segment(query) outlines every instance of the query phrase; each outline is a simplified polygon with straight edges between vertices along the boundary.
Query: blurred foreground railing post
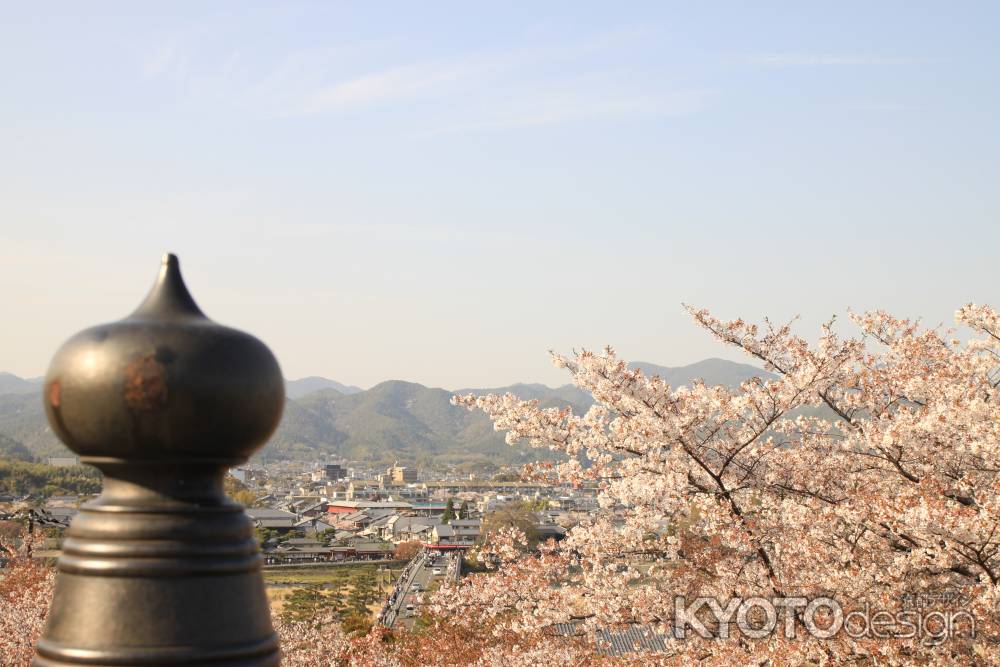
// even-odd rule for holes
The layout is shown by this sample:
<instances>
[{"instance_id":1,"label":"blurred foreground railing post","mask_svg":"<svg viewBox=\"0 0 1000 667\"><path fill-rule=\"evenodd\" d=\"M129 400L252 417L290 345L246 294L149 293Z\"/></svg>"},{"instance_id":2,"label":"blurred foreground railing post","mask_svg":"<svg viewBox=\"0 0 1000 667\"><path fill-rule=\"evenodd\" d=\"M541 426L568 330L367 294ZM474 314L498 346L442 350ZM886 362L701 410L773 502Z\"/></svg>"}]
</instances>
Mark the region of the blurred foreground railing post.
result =
<instances>
[{"instance_id":1,"label":"blurred foreground railing post","mask_svg":"<svg viewBox=\"0 0 1000 667\"><path fill-rule=\"evenodd\" d=\"M252 525L240 506L226 498L222 482L228 468L243 462L266 441L280 420L285 390L279 366L268 348L253 336L215 324L200 311L182 281L176 256L167 255L151 293L132 315L121 321L88 329L71 338L55 355L45 380L44 401L49 421L57 435L85 462L104 471L103 495L83 507L66 533L47 629L37 646L36 667L83 665L213 665L258 667L278 665L278 643L271 624Z\"/></svg>"}]
</instances>

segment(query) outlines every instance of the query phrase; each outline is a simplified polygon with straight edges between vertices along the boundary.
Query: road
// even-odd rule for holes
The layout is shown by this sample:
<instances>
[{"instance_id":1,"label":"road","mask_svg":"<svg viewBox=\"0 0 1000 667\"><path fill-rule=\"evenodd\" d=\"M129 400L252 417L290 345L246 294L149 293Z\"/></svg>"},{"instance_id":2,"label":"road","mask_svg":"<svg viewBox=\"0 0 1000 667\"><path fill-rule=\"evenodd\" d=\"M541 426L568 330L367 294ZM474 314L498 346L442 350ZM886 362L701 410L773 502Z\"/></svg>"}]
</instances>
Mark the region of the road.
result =
<instances>
[{"instance_id":1,"label":"road","mask_svg":"<svg viewBox=\"0 0 1000 667\"><path fill-rule=\"evenodd\" d=\"M416 569L411 582L408 586L407 590L398 603L399 610L392 627L412 628L416 617L420 611L421 603L418 599L434 582L443 580L447 570L448 560L454 556L439 556L434 566L422 566ZM420 585L421 594L412 590L413 585ZM436 576L432 570L438 569L441 574ZM410 605L414 606L412 611L406 608Z\"/></svg>"}]
</instances>

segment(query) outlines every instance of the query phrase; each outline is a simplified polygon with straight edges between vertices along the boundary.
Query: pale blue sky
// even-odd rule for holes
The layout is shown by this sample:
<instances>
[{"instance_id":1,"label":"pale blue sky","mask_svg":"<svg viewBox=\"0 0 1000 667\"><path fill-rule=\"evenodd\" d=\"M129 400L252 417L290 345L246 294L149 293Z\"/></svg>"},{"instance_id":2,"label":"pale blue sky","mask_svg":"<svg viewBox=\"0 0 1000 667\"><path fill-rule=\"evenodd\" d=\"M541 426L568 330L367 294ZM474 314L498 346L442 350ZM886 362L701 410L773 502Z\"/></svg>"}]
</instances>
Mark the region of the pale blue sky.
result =
<instances>
[{"instance_id":1,"label":"pale blue sky","mask_svg":"<svg viewBox=\"0 0 1000 667\"><path fill-rule=\"evenodd\" d=\"M612 344L627 358L677 366L709 356L735 357L688 323L681 301L707 307L724 316L785 318L799 312L808 331L834 313L877 306L942 323L966 300L999 303L1000 179L1000 4L992 2L682 3L284 3L54 3L42 14L31 3L8 2L0 20L0 369L28 376L41 374L60 341L86 325L123 316L142 298L165 250L178 252L193 292L209 316L255 333L271 345L290 378L314 373L365 386L393 377L446 387L566 379L548 364L546 350Z\"/></svg>"}]
</instances>

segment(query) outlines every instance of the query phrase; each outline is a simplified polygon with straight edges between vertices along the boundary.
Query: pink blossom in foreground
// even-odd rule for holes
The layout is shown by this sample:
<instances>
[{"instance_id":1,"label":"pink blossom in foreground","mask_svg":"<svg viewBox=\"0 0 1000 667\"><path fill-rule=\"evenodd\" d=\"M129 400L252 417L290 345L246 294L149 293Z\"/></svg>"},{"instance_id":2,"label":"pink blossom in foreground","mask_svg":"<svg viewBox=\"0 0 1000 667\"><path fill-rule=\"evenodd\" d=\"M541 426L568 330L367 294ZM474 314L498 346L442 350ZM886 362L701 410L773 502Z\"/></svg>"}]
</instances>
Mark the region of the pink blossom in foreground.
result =
<instances>
[{"instance_id":1,"label":"pink blossom in foreground","mask_svg":"<svg viewBox=\"0 0 1000 667\"><path fill-rule=\"evenodd\" d=\"M54 578L52 569L31 559L27 552L33 541L29 538L19 546L0 538L0 556L6 556L10 561L0 576L0 664L13 666L28 665L34 653L34 645L41 633L47 616L51 598Z\"/></svg>"},{"instance_id":2,"label":"pink blossom in foreground","mask_svg":"<svg viewBox=\"0 0 1000 667\"><path fill-rule=\"evenodd\" d=\"M698 384L675 388L632 369L611 350L552 356L598 403L583 416L508 396L456 396L455 403L485 411L512 444L520 442L568 453L570 461L529 467L529 474L562 482L598 484L606 514L573 528L562 542L531 556L513 548L514 536L504 536L491 550L510 556L495 575L471 578L436 598L439 611L473 625L487 619L521 638L538 635L554 624L576 619L585 627L616 627L636 623L673 632L674 596L730 598L835 598L845 609L904 610L908 600L931 599L943 610L965 611L975 618L975 638L960 630L943 642L904 636L906 628L893 621L884 637L839 635L821 640L803 631L788 640L779 631L763 640L691 636L669 643L676 655L659 655L664 664L999 664L1000 499L1000 316L987 306L967 306L958 311L957 320L977 332L967 345L879 311L851 317L861 335L841 339L828 324L812 345L785 326L719 320L703 310L688 309L699 326L763 363L777 378L747 380L737 390ZM793 630L803 624L802 614L790 608L786 614Z\"/></svg>"}]
</instances>

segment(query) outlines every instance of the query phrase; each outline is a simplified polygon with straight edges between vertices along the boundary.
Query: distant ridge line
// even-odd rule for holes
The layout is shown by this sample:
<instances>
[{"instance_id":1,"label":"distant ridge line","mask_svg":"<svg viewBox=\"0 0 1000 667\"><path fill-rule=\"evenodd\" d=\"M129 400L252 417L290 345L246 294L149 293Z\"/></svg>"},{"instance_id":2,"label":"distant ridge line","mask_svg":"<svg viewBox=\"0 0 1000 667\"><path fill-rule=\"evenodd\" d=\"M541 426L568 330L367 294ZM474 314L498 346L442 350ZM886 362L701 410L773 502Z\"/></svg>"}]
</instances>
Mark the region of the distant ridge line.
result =
<instances>
[{"instance_id":1,"label":"distant ridge line","mask_svg":"<svg viewBox=\"0 0 1000 667\"><path fill-rule=\"evenodd\" d=\"M314 376L286 381L287 401L282 422L261 455L266 460L326 460L331 457L391 464L395 459L406 465L439 464L498 465L522 463L552 455L547 451L506 446L503 432L497 432L485 414L450 404L454 393L513 393L525 400L538 400L541 407L571 407L575 413L582 414L594 403L589 393L571 384L553 387L538 383L522 383L499 387L465 388L449 390L398 380L389 380L365 389ZM48 426L39 396L41 381L30 382L4 372L0 375L0 434L22 445L37 458L67 454ZM708 359L685 366L671 368L641 361L631 365L649 375L658 375L674 388L697 380L734 387L751 377L774 377L756 366L717 359Z\"/></svg>"}]
</instances>

